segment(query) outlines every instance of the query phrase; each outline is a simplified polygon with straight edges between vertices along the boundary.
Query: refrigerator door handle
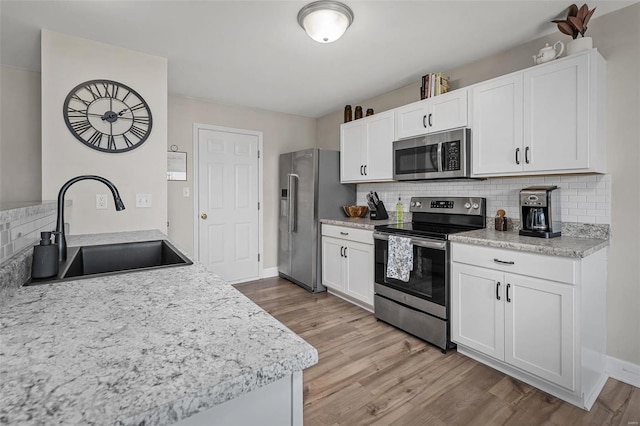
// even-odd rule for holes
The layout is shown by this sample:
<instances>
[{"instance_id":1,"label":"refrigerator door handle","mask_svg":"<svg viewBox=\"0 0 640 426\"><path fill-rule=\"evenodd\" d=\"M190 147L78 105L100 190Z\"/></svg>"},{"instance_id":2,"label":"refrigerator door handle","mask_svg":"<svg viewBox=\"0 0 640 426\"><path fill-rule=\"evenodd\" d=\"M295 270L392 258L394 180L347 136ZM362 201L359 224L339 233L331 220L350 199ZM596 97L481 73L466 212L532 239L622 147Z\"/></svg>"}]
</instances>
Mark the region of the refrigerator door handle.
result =
<instances>
[{"instance_id":1,"label":"refrigerator door handle","mask_svg":"<svg viewBox=\"0 0 640 426\"><path fill-rule=\"evenodd\" d=\"M297 184L296 179L300 177L295 174L288 174L288 228L288 232L292 233L297 231Z\"/></svg>"}]
</instances>

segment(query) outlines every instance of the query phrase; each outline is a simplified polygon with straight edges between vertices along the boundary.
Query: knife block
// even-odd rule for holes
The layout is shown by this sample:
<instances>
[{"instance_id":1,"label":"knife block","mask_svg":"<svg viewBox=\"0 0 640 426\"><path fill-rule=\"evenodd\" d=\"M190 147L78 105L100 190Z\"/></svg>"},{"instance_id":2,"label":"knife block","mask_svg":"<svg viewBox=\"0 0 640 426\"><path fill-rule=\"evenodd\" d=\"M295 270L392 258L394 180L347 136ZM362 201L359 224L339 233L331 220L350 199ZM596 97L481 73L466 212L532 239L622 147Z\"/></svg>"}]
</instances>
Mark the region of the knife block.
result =
<instances>
[{"instance_id":1,"label":"knife block","mask_svg":"<svg viewBox=\"0 0 640 426\"><path fill-rule=\"evenodd\" d=\"M370 213L370 219L373 220L379 220L388 219L388 214L385 207L383 202L379 200L379 202L376 206L376 210L371 210Z\"/></svg>"}]
</instances>

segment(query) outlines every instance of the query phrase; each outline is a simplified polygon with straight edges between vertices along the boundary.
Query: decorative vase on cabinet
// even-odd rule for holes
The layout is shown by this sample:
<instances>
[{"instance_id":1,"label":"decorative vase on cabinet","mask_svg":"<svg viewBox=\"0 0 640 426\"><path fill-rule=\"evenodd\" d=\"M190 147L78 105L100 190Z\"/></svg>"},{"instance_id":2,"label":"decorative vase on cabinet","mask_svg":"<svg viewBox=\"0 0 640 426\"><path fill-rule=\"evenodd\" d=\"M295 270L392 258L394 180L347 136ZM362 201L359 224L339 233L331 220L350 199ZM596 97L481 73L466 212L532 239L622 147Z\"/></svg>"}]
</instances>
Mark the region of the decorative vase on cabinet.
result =
<instances>
[{"instance_id":1,"label":"decorative vase on cabinet","mask_svg":"<svg viewBox=\"0 0 640 426\"><path fill-rule=\"evenodd\" d=\"M582 38L577 38L573 40L567 44L567 55L569 56L579 52L589 50L593 48L592 37L580 37Z\"/></svg>"}]
</instances>

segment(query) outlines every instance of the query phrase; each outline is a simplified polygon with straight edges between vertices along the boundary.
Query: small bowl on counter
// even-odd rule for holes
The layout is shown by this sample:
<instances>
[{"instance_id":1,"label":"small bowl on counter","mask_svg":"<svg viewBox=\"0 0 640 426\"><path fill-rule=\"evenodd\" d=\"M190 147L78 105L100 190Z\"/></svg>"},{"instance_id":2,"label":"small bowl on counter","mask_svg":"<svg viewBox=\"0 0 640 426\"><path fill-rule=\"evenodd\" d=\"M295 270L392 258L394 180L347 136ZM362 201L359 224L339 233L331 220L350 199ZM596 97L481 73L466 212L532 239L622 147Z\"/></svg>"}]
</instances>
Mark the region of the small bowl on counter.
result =
<instances>
[{"instance_id":1,"label":"small bowl on counter","mask_svg":"<svg viewBox=\"0 0 640 426\"><path fill-rule=\"evenodd\" d=\"M367 206L362 206L352 205L350 206L343 206L343 209L348 217L358 218L362 218L363 217L367 214L369 209Z\"/></svg>"}]
</instances>

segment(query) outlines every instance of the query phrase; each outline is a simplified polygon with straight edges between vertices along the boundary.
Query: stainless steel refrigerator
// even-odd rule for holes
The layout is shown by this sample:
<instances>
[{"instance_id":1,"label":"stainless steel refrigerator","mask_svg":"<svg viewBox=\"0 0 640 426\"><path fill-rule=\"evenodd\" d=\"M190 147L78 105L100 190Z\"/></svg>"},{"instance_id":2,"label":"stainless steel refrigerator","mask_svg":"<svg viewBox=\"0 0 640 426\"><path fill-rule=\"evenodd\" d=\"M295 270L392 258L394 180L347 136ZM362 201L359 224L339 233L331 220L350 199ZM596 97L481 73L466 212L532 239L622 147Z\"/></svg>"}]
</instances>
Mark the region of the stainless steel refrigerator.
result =
<instances>
[{"instance_id":1,"label":"stainless steel refrigerator","mask_svg":"<svg viewBox=\"0 0 640 426\"><path fill-rule=\"evenodd\" d=\"M314 148L280 155L279 170L280 200L279 204L278 267L279 275L314 293L325 291L321 277L321 227L319 219L345 217L342 206L355 204L356 196L355 184L340 184L340 152Z\"/></svg>"}]
</instances>

